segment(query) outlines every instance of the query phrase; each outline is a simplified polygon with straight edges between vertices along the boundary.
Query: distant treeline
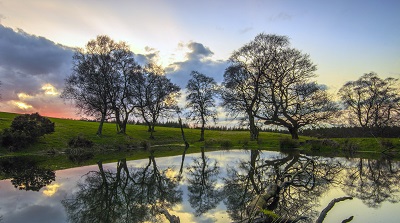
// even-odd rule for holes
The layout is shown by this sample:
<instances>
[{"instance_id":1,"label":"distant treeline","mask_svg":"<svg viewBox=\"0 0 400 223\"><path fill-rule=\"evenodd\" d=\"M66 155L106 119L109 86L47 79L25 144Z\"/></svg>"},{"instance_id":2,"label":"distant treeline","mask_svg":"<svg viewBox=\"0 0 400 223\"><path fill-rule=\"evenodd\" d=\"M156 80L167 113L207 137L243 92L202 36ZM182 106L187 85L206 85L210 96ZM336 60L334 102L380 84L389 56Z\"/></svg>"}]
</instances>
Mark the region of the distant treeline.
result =
<instances>
[{"instance_id":1,"label":"distant treeline","mask_svg":"<svg viewBox=\"0 0 400 223\"><path fill-rule=\"evenodd\" d=\"M374 128L367 128L369 129L358 127L331 127L329 128L305 129L300 132L300 135L315 137L324 138L369 138L374 137L395 138L400 138L400 127L396 127Z\"/></svg>"}]
</instances>

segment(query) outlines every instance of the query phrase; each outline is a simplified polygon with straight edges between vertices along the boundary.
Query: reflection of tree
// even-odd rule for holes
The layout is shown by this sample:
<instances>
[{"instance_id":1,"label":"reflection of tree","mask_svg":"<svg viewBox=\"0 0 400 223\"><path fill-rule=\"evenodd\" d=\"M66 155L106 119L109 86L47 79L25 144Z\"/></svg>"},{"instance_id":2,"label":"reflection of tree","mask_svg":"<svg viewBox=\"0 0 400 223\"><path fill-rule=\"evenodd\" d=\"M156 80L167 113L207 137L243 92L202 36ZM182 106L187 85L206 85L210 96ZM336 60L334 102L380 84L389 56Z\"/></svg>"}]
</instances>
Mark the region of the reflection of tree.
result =
<instances>
[{"instance_id":1,"label":"reflection of tree","mask_svg":"<svg viewBox=\"0 0 400 223\"><path fill-rule=\"evenodd\" d=\"M0 173L4 174L5 178L11 178L11 182L15 188L19 188L20 190L24 190L39 191L43 187L50 184L55 180L55 172L48 169L45 169L37 166L37 162L32 159L25 157L14 157L6 159L0 159Z\"/></svg>"},{"instance_id":2,"label":"reflection of tree","mask_svg":"<svg viewBox=\"0 0 400 223\"><path fill-rule=\"evenodd\" d=\"M357 197L370 207L378 208L384 201L395 203L400 202L399 192L400 190L398 180L400 177L400 166L398 162L392 162L386 159L376 160L366 160L360 158L356 165L348 169L344 183L346 185L345 192L351 196Z\"/></svg>"},{"instance_id":3,"label":"reflection of tree","mask_svg":"<svg viewBox=\"0 0 400 223\"><path fill-rule=\"evenodd\" d=\"M295 153L273 160L265 160L260 158L259 151L251 151L251 157L250 161L241 161L237 167L232 167L228 168L228 175L225 181L225 190L226 198L225 203L228 209L228 212L233 220L239 221L248 219L253 220L262 218L264 222L272 222L272 217L262 215L260 209L272 211L279 216L283 220L289 221L304 216L309 217L308 221L317 216L314 207L318 206L318 198L327 188L329 183L333 182L335 176L340 170L340 164L329 159L311 158Z\"/></svg>"},{"instance_id":4,"label":"reflection of tree","mask_svg":"<svg viewBox=\"0 0 400 223\"><path fill-rule=\"evenodd\" d=\"M201 152L201 157L197 158L193 160L193 164L188 169L188 180L189 202L196 212L197 217L198 216L216 207L221 200L222 199L221 192L218 188L216 188L217 179L219 172L219 168L216 161L212 161L207 157L205 155L204 151L204 147L202 147Z\"/></svg>"},{"instance_id":5,"label":"reflection of tree","mask_svg":"<svg viewBox=\"0 0 400 223\"><path fill-rule=\"evenodd\" d=\"M83 183L78 184L79 190L73 197L62 201L71 222L134 222L153 221L161 214L171 217L167 210L171 208L176 203L181 201L182 192L177 189L178 183L175 179L172 179L167 176L168 169L160 171L157 166L154 157L151 156L147 165L143 168L129 170L125 160L120 160L117 165L117 170L114 172L108 170L104 170L102 164L98 162L99 171L93 171L88 173Z\"/></svg>"}]
</instances>

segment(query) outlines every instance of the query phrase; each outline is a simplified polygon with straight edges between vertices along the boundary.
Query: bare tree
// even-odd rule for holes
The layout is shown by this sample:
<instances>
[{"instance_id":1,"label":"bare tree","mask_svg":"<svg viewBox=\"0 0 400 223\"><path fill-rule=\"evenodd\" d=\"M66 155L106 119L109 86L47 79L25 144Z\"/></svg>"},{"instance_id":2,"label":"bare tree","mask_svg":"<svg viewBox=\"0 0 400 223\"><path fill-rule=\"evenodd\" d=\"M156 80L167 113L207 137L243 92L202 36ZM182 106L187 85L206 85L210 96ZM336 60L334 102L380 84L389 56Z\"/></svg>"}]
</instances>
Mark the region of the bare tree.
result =
<instances>
[{"instance_id":1,"label":"bare tree","mask_svg":"<svg viewBox=\"0 0 400 223\"><path fill-rule=\"evenodd\" d=\"M260 75L253 75L245 70L242 66L238 65L230 65L226 70L224 74L224 81L222 84L222 89L221 93L222 99L222 106L229 112L227 113L235 118L240 117L242 123L243 122L248 121L249 128L250 132L250 140L258 140L259 131L256 123L256 119L254 115L257 113L258 109L259 99L258 95Z\"/></svg>"},{"instance_id":2,"label":"bare tree","mask_svg":"<svg viewBox=\"0 0 400 223\"><path fill-rule=\"evenodd\" d=\"M137 111L138 115L145 121L148 126L148 130L150 133L150 138L154 140L154 128L160 117L167 117L172 111L176 110L177 104L177 98L179 95L180 88L176 85L171 82L164 74L164 70L160 67L153 64L147 64L143 71L143 75L137 82L135 88L136 93L138 96L137 100L139 105Z\"/></svg>"},{"instance_id":3,"label":"bare tree","mask_svg":"<svg viewBox=\"0 0 400 223\"><path fill-rule=\"evenodd\" d=\"M107 36L97 36L97 38L89 41L84 49L78 49L73 56L73 72L65 81L66 86L60 96L65 99L70 99L74 101L77 108L84 114L89 116L93 116L99 119L100 123L97 132L98 136L102 134L102 128L106 118L116 111L119 111L116 106L125 100L125 93L123 88L122 77L126 77L136 65L133 59L133 55L128 46L125 42L121 42L117 43ZM120 114L116 114L116 118L118 122Z\"/></svg>"},{"instance_id":4,"label":"bare tree","mask_svg":"<svg viewBox=\"0 0 400 223\"><path fill-rule=\"evenodd\" d=\"M316 124L331 117L337 110L337 106L332 101L324 88L311 81L316 75L314 73L317 67L311 62L309 55L301 53L298 49L290 48L289 39L285 36L259 34L253 41L245 45L233 53L230 59L234 65L240 68L242 74L249 75L249 87L246 91L250 97L245 97L250 100L247 113L263 121L268 125L277 125L287 128L291 134L293 139L298 139L298 132L299 128L308 125ZM236 76L240 72L235 72Z\"/></svg>"},{"instance_id":5,"label":"bare tree","mask_svg":"<svg viewBox=\"0 0 400 223\"><path fill-rule=\"evenodd\" d=\"M388 126L395 126L400 124L400 95L398 87L398 79L390 78L382 79L378 77L376 73L370 72L372 73L365 74L355 81L348 81L339 91L339 95L345 107L349 112L349 123L354 126L359 126L365 128L379 128L381 129Z\"/></svg>"},{"instance_id":6,"label":"bare tree","mask_svg":"<svg viewBox=\"0 0 400 223\"><path fill-rule=\"evenodd\" d=\"M216 102L215 96L216 97L218 93L218 86L214 79L196 71L192 71L191 76L192 77L188 82L187 87L186 85L188 95L186 97L186 108L190 110L187 114L187 117L196 122L201 124L201 132L200 141L204 141L204 136L205 126L210 118L215 122L217 117Z\"/></svg>"}]
</instances>

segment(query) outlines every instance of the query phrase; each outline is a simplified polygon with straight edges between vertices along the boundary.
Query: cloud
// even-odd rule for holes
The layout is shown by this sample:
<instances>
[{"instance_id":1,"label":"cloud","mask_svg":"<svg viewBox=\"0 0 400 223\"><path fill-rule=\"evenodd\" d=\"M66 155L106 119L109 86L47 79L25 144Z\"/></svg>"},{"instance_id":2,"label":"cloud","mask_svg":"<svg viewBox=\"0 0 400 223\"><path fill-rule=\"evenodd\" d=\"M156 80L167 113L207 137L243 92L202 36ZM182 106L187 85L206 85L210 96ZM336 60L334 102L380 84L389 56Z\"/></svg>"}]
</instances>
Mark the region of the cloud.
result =
<instances>
[{"instance_id":1,"label":"cloud","mask_svg":"<svg viewBox=\"0 0 400 223\"><path fill-rule=\"evenodd\" d=\"M51 111L59 110L60 113L62 110L55 107L64 104L59 97L59 93L63 87L65 78L70 74L72 65L72 57L75 50L55 43L45 38L29 34L20 29L16 30L6 27L0 24L0 80L2 84L0 87L2 98L0 102L0 109L4 111L15 112L27 112L42 111L50 116ZM70 117L75 114L64 114L64 117ZM42 108L48 108L43 111Z\"/></svg>"},{"instance_id":2,"label":"cloud","mask_svg":"<svg viewBox=\"0 0 400 223\"><path fill-rule=\"evenodd\" d=\"M178 84L181 88L185 88L187 83L190 78L190 73L193 71L197 71L206 75L214 78L218 82L222 82L225 70L228 65L228 61L220 60L215 60L211 58L214 53L207 47L200 43L194 42L190 42L186 44L181 43L179 46L187 50L184 61L175 62L171 64L166 67L166 72L168 76L172 82Z\"/></svg>"},{"instance_id":3,"label":"cloud","mask_svg":"<svg viewBox=\"0 0 400 223\"><path fill-rule=\"evenodd\" d=\"M245 27L247 28L240 29L239 32L240 34L244 34L251 31L252 29L253 31L253 27Z\"/></svg>"},{"instance_id":4,"label":"cloud","mask_svg":"<svg viewBox=\"0 0 400 223\"><path fill-rule=\"evenodd\" d=\"M280 12L279 14L271 16L270 18L269 16L269 20L270 22L281 21L285 21L290 20L292 19L292 15L288 14L284 12Z\"/></svg>"}]
</instances>

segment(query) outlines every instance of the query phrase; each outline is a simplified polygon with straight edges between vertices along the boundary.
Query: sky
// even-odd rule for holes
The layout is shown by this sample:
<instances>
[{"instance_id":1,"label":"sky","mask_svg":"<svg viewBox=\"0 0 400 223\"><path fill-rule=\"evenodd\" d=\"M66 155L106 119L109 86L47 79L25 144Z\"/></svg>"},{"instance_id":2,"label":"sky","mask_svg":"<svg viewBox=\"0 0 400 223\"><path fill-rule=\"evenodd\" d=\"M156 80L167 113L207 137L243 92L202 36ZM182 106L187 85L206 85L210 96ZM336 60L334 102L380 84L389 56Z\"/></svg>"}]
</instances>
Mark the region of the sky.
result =
<instances>
[{"instance_id":1,"label":"sky","mask_svg":"<svg viewBox=\"0 0 400 223\"><path fill-rule=\"evenodd\" d=\"M117 41L124 41L129 44L139 63L151 59L162 65L172 82L184 88L193 69L214 78L218 82L222 81L225 68L229 65L228 60L233 51L253 40L256 35L261 33L285 35L290 38L291 46L309 55L318 68L316 81L327 86L331 93L336 93L345 82L358 79L363 73L376 72L381 78L392 77L400 79L400 0L339 0L331 1L309 0L207 0L200 1L190 0L121 0L117 1L107 0L0 0L0 111L24 113L38 112L45 116L69 118L79 118L72 104L62 100L59 96L63 88L65 78L71 74L72 58L75 49L84 47L87 42L99 35L107 35Z\"/></svg>"}]
</instances>

